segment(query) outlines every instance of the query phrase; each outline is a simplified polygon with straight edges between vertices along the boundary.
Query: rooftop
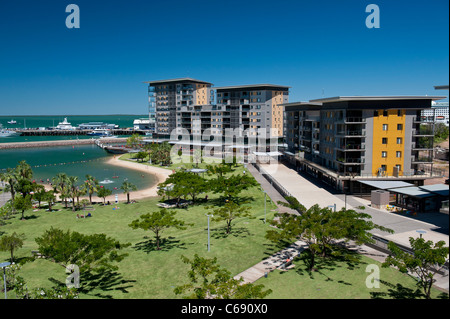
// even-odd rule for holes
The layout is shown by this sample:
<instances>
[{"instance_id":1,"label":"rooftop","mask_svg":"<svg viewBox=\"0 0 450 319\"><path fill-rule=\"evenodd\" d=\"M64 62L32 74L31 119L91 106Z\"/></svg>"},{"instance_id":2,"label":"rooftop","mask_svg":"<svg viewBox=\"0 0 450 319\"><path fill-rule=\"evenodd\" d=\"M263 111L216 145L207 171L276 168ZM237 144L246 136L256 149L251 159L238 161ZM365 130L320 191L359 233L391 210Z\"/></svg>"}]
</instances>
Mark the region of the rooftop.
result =
<instances>
[{"instance_id":1,"label":"rooftop","mask_svg":"<svg viewBox=\"0 0 450 319\"><path fill-rule=\"evenodd\" d=\"M447 96L432 96L424 95L426 96L420 95L422 96L341 96L333 97L318 99L310 100L310 102L317 102L321 103L328 102L355 101L371 101L394 100L438 100L445 99Z\"/></svg>"},{"instance_id":2,"label":"rooftop","mask_svg":"<svg viewBox=\"0 0 450 319\"><path fill-rule=\"evenodd\" d=\"M219 90L232 90L251 89L265 89L263 88L270 89L288 89L292 87L279 85L269 84L252 84L250 85L245 85L229 86L217 87L214 89Z\"/></svg>"},{"instance_id":3,"label":"rooftop","mask_svg":"<svg viewBox=\"0 0 450 319\"><path fill-rule=\"evenodd\" d=\"M191 78L188 77L184 78L180 78L161 80L153 81L149 81L143 82L152 85L169 83L184 82L191 82L203 84L214 85L211 83L199 80L198 80Z\"/></svg>"}]
</instances>

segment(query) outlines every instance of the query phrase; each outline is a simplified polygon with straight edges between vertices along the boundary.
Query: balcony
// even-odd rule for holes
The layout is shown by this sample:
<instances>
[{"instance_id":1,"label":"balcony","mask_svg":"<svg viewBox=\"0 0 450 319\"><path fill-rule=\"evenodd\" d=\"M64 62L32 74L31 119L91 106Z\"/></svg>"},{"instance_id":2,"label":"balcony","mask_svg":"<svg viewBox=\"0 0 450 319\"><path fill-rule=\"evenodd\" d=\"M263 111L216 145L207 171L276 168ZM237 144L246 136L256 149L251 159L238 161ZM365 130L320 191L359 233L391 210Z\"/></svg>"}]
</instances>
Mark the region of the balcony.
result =
<instances>
[{"instance_id":1,"label":"balcony","mask_svg":"<svg viewBox=\"0 0 450 319\"><path fill-rule=\"evenodd\" d=\"M434 130L431 128L424 128L422 127L418 129L413 129L412 132L412 136L434 136Z\"/></svg>"},{"instance_id":2,"label":"balcony","mask_svg":"<svg viewBox=\"0 0 450 319\"><path fill-rule=\"evenodd\" d=\"M363 164L365 163L365 159L363 158L337 158L336 161L342 164Z\"/></svg>"},{"instance_id":3,"label":"balcony","mask_svg":"<svg viewBox=\"0 0 450 319\"><path fill-rule=\"evenodd\" d=\"M365 151L365 144L348 144L344 145L340 145L338 149L342 151Z\"/></svg>"},{"instance_id":4,"label":"balcony","mask_svg":"<svg viewBox=\"0 0 450 319\"><path fill-rule=\"evenodd\" d=\"M344 123L355 124L364 124L366 123L366 119L361 117L347 117L343 119L344 121Z\"/></svg>"},{"instance_id":5,"label":"balcony","mask_svg":"<svg viewBox=\"0 0 450 319\"><path fill-rule=\"evenodd\" d=\"M335 134L341 136L350 136L354 137L359 136L364 137L365 135L365 130L348 130L346 131L339 131Z\"/></svg>"}]
</instances>

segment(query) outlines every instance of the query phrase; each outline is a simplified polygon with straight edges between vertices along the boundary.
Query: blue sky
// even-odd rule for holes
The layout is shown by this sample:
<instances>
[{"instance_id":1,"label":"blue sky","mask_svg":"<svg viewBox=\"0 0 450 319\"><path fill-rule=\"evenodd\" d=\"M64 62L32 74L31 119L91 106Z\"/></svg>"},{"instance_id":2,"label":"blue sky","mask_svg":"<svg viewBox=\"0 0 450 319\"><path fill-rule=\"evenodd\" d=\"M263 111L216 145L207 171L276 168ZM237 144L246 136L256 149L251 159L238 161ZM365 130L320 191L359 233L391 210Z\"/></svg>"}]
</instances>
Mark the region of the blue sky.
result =
<instances>
[{"instance_id":1,"label":"blue sky","mask_svg":"<svg viewBox=\"0 0 450 319\"><path fill-rule=\"evenodd\" d=\"M187 1L117 0L80 0L2 1L0 7L0 115L144 114L147 109L147 88L143 81L183 77L189 77L211 82L216 86L264 83L270 83L291 86L290 101L304 101L317 98L342 95L448 95L448 91L436 91L433 86L449 84L449 0L412 1L400 0L359 0L327 1L285 0L273 1L238 0L217 1L191 0ZM364 9L373 2L380 7L380 29L368 29L364 23L368 14ZM66 29L66 5L76 3L80 9L80 29Z\"/></svg>"}]
</instances>

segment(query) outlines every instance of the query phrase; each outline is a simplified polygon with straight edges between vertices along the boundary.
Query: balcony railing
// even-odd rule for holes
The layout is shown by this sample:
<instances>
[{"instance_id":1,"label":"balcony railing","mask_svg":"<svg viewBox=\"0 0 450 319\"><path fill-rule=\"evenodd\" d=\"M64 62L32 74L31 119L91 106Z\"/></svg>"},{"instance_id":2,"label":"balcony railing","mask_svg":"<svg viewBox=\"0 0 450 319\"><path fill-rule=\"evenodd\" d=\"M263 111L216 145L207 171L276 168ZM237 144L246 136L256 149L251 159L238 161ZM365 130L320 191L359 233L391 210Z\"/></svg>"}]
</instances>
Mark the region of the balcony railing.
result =
<instances>
[{"instance_id":1,"label":"balcony railing","mask_svg":"<svg viewBox=\"0 0 450 319\"><path fill-rule=\"evenodd\" d=\"M339 149L344 150L365 150L365 145L363 144L349 144L345 145L341 145L339 148Z\"/></svg>"},{"instance_id":2,"label":"balcony railing","mask_svg":"<svg viewBox=\"0 0 450 319\"><path fill-rule=\"evenodd\" d=\"M363 130L355 130L357 131L352 130L350 131L339 131L338 130L337 135L352 136L365 136L365 131Z\"/></svg>"}]
</instances>

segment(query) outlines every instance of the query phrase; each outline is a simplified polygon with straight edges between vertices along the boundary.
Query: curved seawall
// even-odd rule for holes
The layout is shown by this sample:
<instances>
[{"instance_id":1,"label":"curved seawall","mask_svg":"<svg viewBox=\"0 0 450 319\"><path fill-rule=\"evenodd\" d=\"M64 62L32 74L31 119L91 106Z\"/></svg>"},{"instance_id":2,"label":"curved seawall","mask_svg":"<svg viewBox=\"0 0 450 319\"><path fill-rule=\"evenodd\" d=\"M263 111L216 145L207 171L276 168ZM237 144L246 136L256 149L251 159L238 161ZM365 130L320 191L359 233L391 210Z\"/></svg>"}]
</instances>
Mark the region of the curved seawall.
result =
<instances>
[{"instance_id":1,"label":"curved seawall","mask_svg":"<svg viewBox=\"0 0 450 319\"><path fill-rule=\"evenodd\" d=\"M46 147L59 146L83 145L94 144L97 139L79 139L77 140L62 140L50 141L28 142L24 142L4 143L0 143L0 149L7 149L30 148ZM126 142L126 138L117 138L111 139L105 138L101 140L104 143L122 143Z\"/></svg>"}]
</instances>

